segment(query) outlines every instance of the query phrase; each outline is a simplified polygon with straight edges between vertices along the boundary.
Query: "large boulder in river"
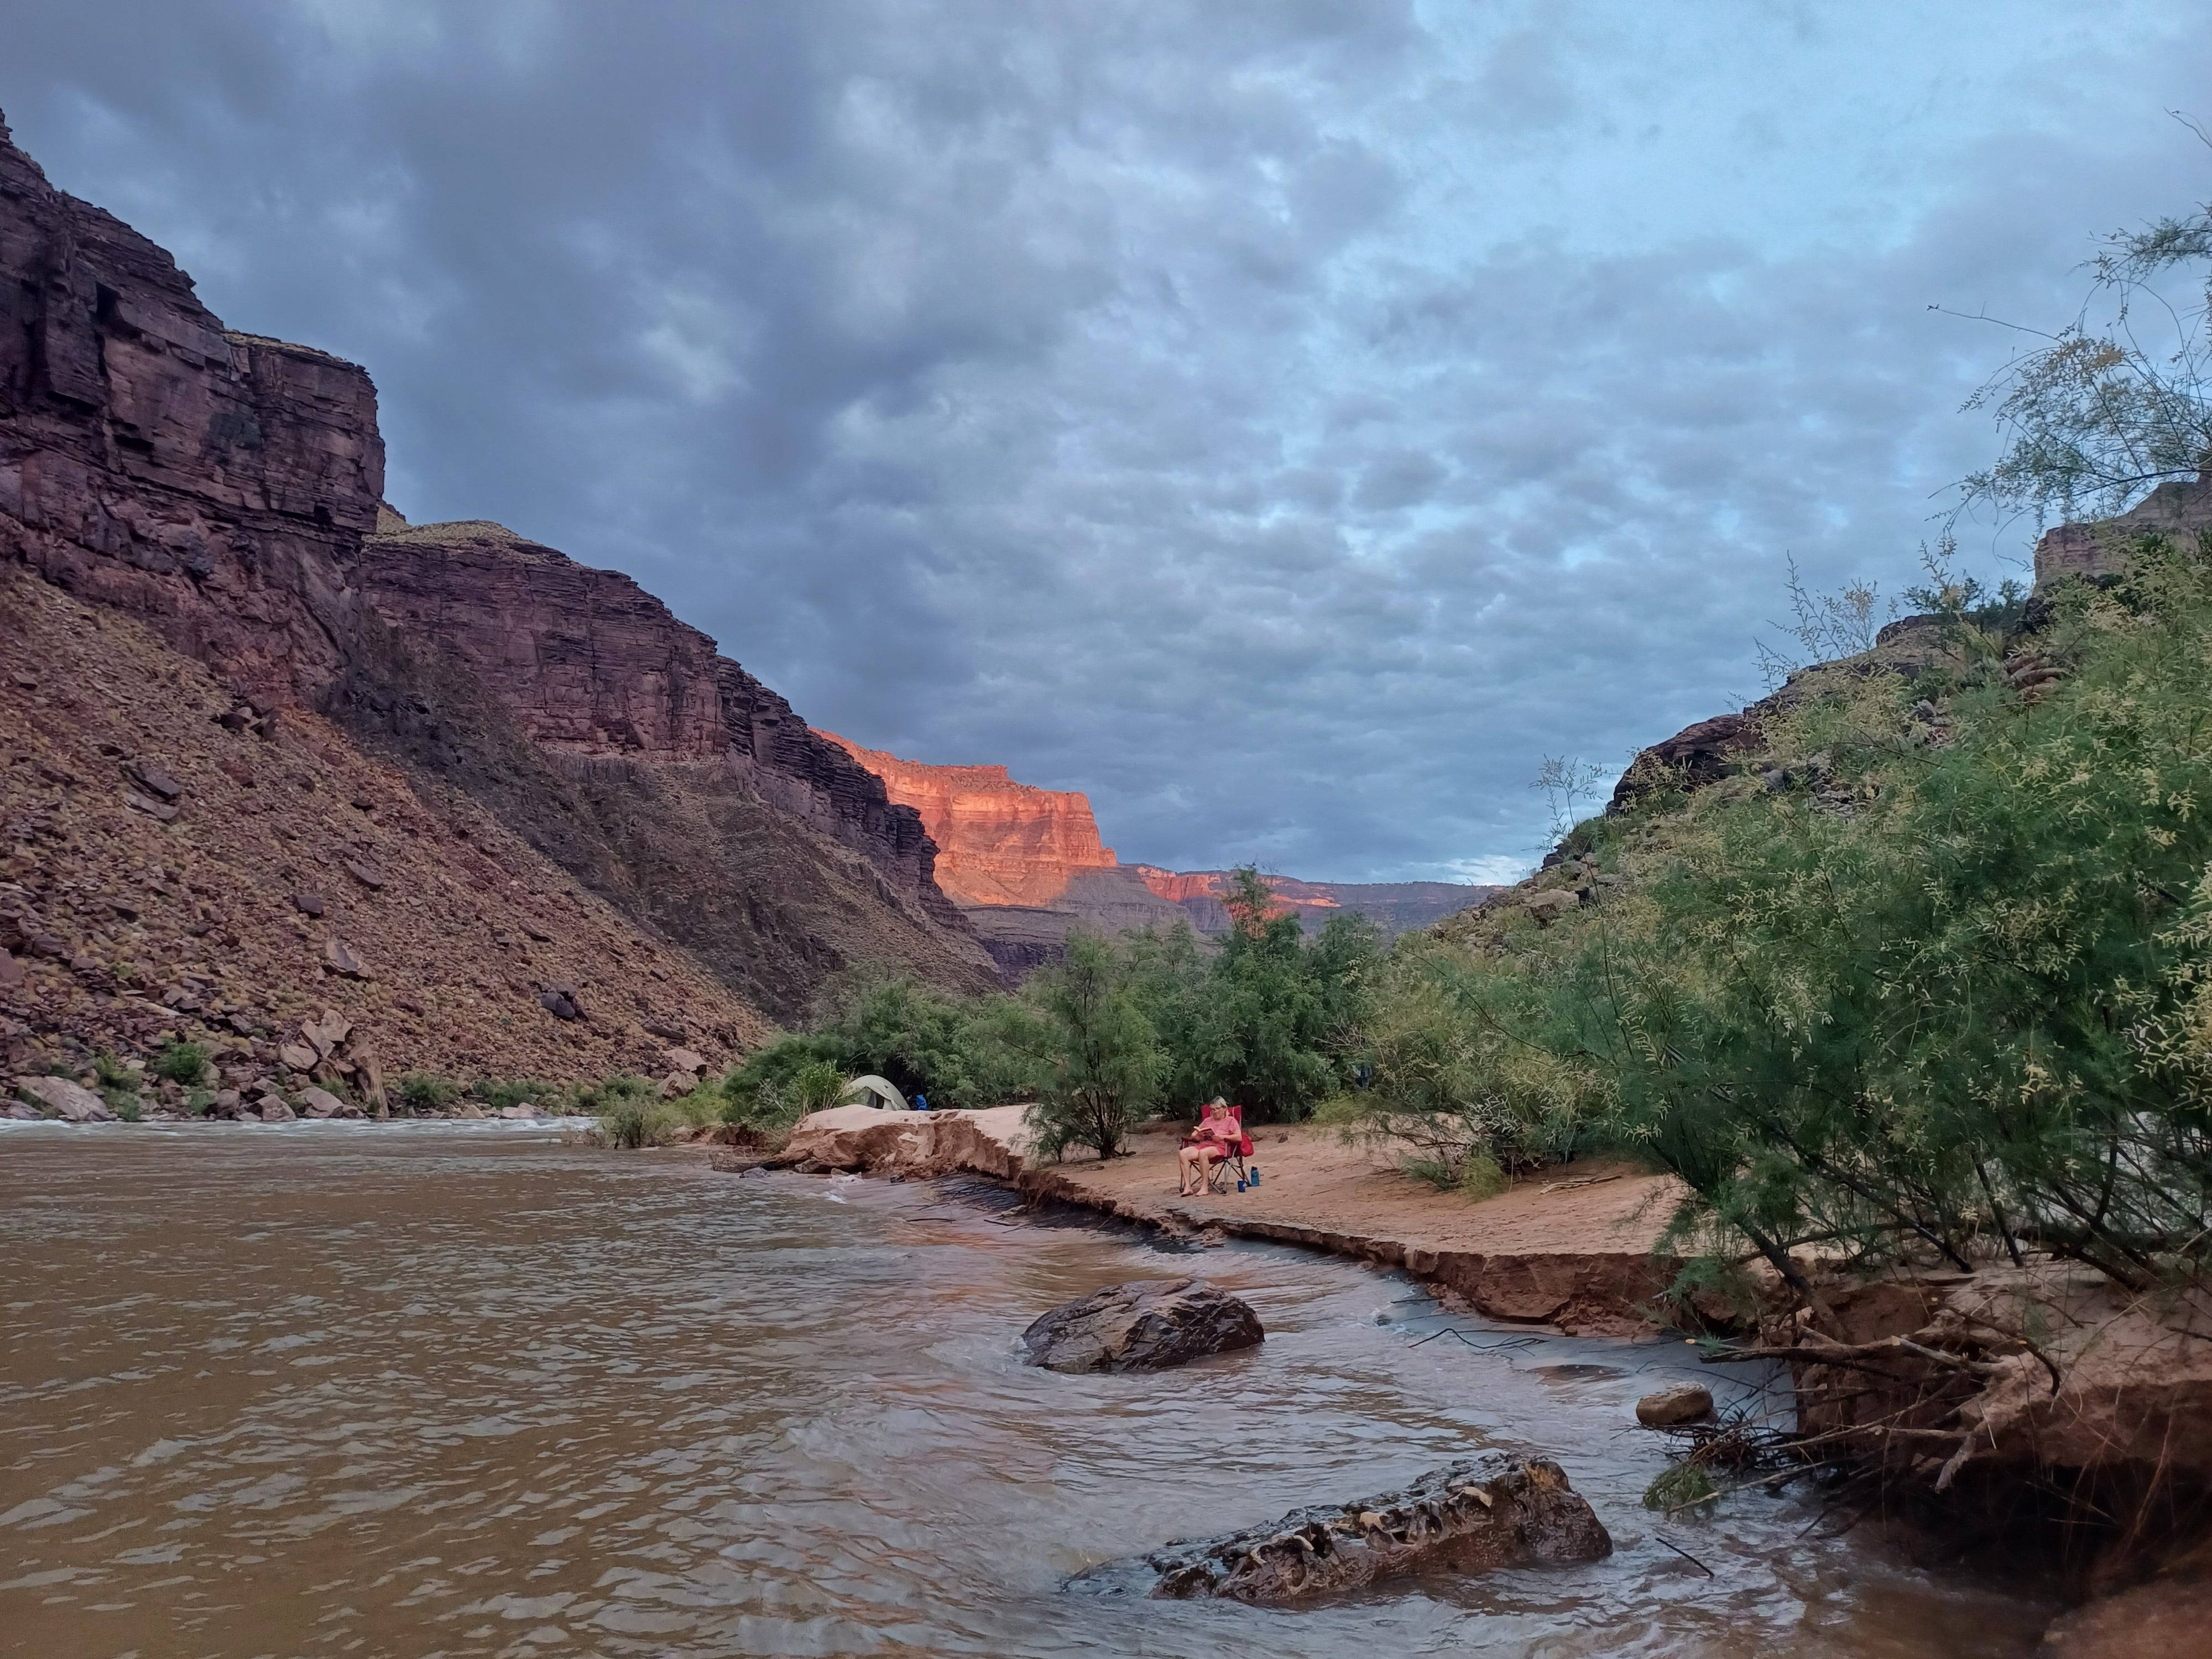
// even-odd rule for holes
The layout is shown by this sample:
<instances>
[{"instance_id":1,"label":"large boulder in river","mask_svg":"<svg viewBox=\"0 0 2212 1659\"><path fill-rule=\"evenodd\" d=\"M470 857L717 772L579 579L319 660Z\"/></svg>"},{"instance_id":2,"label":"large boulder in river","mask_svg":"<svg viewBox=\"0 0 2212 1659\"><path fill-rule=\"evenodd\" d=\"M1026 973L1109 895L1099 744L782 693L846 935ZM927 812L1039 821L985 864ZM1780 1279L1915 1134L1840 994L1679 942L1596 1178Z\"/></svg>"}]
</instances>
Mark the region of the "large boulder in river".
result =
<instances>
[{"instance_id":1,"label":"large boulder in river","mask_svg":"<svg viewBox=\"0 0 2212 1659\"><path fill-rule=\"evenodd\" d=\"M67 1079L48 1076L27 1076L15 1079L16 1089L64 1121L73 1123L111 1122L117 1119L98 1092Z\"/></svg>"},{"instance_id":2,"label":"large boulder in river","mask_svg":"<svg viewBox=\"0 0 2212 1659\"><path fill-rule=\"evenodd\" d=\"M1172 1368L1207 1354L1255 1346L1264 1339L1264 1328L1249 1304L1200 1279L1128 1281L1064 1304L1039 1317L1021 1335L1027 1364L1066 1373L1147 1371Z\"/></svg>"},{"instance_id":3,"label":"large boulder in river","mask_svg":"<svg viewBox=\"0 0 2212 1659\"><path fill-rule=\"evenodd\" d=\"M1143 1595L1157 1599L1229 1598L1249 1603L1280 1603L1356 1588L1378 1579L1413 1571L1450 1571L1599 1559L1610 1553L1613 1541L1585 1500L1574 1492L1559 1466L1548 1459L1494 1455L1435 1470L1402 1489L1357 1502L1304 1507L1267 1524L1201 1540L1178 1540L1143 1556L1106 1563L1070 1579L1070 1590L1113 1595Z\"/></svg>"}]
</instances>

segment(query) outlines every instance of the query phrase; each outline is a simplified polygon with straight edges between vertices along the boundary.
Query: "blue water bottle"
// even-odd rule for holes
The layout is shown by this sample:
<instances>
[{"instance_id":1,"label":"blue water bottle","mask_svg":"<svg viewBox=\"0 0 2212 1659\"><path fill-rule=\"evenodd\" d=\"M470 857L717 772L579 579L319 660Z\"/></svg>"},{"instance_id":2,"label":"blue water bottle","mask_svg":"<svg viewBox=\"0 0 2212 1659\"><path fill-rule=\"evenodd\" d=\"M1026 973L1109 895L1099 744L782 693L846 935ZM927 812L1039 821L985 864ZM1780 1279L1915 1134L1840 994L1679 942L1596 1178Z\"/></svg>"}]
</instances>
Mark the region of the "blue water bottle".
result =
<instances>
[{"instance_id":1,"label":"blue water bottle","mask_svg":"<svg viewBox=\"0 0 2212 1659\"><path fill-rule=\"evenodd\" d=\"M1260 1173L1255 1164L1248 1166L1247 1176L1249 1185L1255 1188L1260 1182Z\"/></svg>"}]
</instances>

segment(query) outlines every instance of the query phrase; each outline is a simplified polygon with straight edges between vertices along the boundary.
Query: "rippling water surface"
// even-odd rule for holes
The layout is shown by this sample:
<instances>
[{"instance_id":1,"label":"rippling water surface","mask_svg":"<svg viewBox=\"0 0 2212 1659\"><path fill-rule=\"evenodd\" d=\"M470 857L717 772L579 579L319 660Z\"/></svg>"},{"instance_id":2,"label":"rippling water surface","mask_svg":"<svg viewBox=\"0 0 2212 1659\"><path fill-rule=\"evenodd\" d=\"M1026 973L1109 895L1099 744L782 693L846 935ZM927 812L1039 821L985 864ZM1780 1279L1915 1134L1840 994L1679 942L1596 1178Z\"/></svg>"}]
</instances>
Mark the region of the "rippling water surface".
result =
<instances>
[{"instance_id":1,"label":"rippling water surface","mask_svg":"<svg viewBox=\"0 0 2212 1659\"><path fill-rule=\"evenodd\" d=\"M2028 1656L2052 1609L2017 1595L1923 1577L1862 1541L1800 1542L1811 1501L1746 1495L1661 1526L1637 1501L1661 1460L1652 1437L1627 1429L1633 1398L1686 1367L1680 1346L1547 1340L1529 1349L1472 1350L1404 1280L1350 1263L1254 1245L1177 1255L1094 1228L1016 1225L924 1185L716 1176L683 1156L567 1149L542 1132L318 1125L310 1129L24 1127L0 1136L0 1650L45 1656L538 1655L1363 1655ZM1166 1539L1262 1521L1303 1503L1361 1496L1490 1447L1554 1454L1612 1531L1617 1553L1599 1565L1394 1585L1299 1612L1069 1598L1057 1586L1073 1571ZM1012 1338L1039 1310L1116 1279L1197 1270L1256 1305L1271 1333L1262 1348L1156 1377L1066 1378L1016 1364Z\"/></svg>"}]
</instances>

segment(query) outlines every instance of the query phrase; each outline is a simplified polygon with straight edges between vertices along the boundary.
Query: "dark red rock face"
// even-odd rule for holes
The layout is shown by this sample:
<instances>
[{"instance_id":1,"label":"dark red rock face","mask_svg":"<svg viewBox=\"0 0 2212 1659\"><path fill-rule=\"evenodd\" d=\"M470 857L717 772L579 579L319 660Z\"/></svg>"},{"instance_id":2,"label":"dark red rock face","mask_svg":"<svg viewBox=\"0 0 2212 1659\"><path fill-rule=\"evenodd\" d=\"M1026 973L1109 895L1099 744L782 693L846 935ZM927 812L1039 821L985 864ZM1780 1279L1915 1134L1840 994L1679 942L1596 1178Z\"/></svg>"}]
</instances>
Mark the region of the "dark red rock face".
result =
<instances>
[{"instance_id":1,"label":"dark red rock face","mask_svg":"<svg viewBox=\"0 0 2212 1659\"><path fill-rule=\"evenodd\" d=\"M337 564L374 520L385 466L373 385L363 370L316 350L228 331L195 297L190 280L165 252L104 212L55 190L0 125L0 556L19 559L80 598L131 612L240 686L282 702L314 702L341 672L353 616Z\"/></svg>"}]
</instances>

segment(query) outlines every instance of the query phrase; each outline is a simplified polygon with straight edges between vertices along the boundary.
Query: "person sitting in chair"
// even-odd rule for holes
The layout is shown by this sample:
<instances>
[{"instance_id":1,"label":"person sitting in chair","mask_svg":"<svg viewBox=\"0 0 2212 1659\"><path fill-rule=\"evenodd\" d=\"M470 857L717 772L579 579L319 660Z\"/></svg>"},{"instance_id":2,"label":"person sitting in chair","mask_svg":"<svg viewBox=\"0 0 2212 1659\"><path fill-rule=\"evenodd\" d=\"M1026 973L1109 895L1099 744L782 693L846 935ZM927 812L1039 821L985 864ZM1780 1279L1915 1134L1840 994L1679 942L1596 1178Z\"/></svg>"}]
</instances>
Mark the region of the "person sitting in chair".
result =
<instances>
[{"instance_id":1,"label":"person sitting in chair","mask_svg":"<svg viewBox=\"0 0 2212 1659\"><path fill-rule=\"evenodd\" d=\"M1213 1165L1242 1141L1243 1130L1237 1118L1231 1115L1224 1099L1218 1096L1206 1105L1204 1115L1194 1132L1183 1138L1181 1149L1182 1183L1179 1196L1196 1196L1205 1192Z\"/></svg>"}]
</instances>

